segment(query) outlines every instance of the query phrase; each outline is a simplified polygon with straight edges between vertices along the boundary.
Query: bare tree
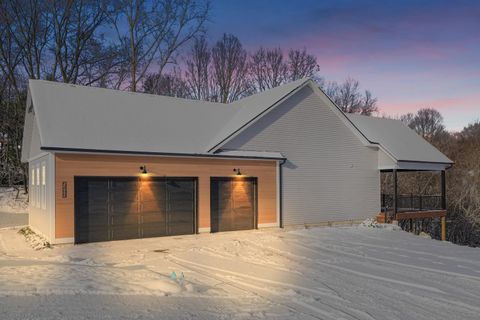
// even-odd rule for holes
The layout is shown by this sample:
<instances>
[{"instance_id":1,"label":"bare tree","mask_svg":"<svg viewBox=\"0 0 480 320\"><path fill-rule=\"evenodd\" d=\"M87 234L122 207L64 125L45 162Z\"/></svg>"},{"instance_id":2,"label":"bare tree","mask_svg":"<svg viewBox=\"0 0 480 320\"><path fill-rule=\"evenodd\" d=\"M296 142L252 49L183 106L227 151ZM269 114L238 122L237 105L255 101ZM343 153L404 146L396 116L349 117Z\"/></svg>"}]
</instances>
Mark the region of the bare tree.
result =
<instances>
[{"instance_id":1,"label":"bare tree","mask_svg":"<svg viewBox=\"0 0 480 320\"><path fill-rule=\"evenodd\" d=\"M238 38L232 35L224 34L221 40L216 43L212 50L212 60L214 88L215 91L212 96L213 100L224 103L231 102L238 99L243 96L249 95L253 90L249 77L249 73L247 57L247 53L238 39Z\"/></svg>"},{"instance_id":2,"label":"bare tree","mask_svg":"<svg viewBox=\"0 0 480 320\"><path fill-rule=\"evenodd\" d=\"M20 72L23 58L22 51L15 41L13 33L15 31L9 27L11 21L0 20L0 36L2 40L0 43L0 77L2 81L0 86L0 183L17 188L18 183L26 180L26 166L21 164L21 151L19 148L22 140L25 99L25 81Z\"/></svg>"},{"instance_id":3,"label":"bare tree","mask_svg":"<svg viewBox=\"0 0 480 320\"><path fill-rule=\"evenodd\" d=\"M109 1L105 0L98 1L94 0L55 0L51 2L51 8L53 23L53 42L52 49L55 59L51 74L56 77L58 71L58 76L59 80L69 83L76 83L91 84L99 79L104 75L98 71L105 71L102 64L116 56L116 52L111 48L104 45L105 40L101 38L100 27L105 26L106 21L111 8ZM119 60L117 64L122 63Z\"/></svg>"},{"instance_id":4,"label":"bare tree","mask_svg":"<svg viewBox=\"0 0 480 320\"><path fill-rule=\"evenodd\" d=\"M143 91L147 93L182 98L187 98L189 93L186 82L182 78L180 72L176 69L169 73L157 74L150 74L145 77L145 81L143 83Z\"/></svg>"},{"instance_id":5,"label":"bare tree","mask_svg":"<svg viewBox=\"0 0 480 320\"><path fill-rule=\"evenodd\" d=\"M10 0L0 3L0 16L5 25L9 30L16 44L21 51L22 57L22 64L25 71L29 78L38 79L42 78L42 66L45 61L45 53L48 48L52 27L52 18L48 8L47 2L38 0L25 1L17 0Z\"/></svg>"},{"instance_id":6,"label":"bare tree","mask_svg":"<svg viewBox=\"0 0 480 320\"><path fill-rule=\"evenodd\" d=\"M367 90L362 94L360 90L360 82L351 78L347 78L343 83L339 84L334 81L328 83L324 89L326 93L344 113L356 113L366 115L370 115L378 111L377 104L377 99Z\"/></svg>"},{"instance_id":7,"label":"bare tree","mask_svg":"<svg viewBox=\"0 0 480 320\"><path fill-rule=\"evenodd\" d=\"M280 48L270 49L265 49L261 46L252 56L250 67L250 71L256 87L258 91L264 91L268 89L276 87L286 82L289 76L289 65L284 60L283 53Z\"/></svg>"},{"instance_id":8,"label":"bare tree","mask_svg":"<svg viewBox=\"0 0 480 320\"><path fill-rule=\"evenodd\" d=\"M21 66L23 58L23 50L16 40L15 35L15 29L13 20L7 15L2 15L0 22L0 69L6 82L4 85L14 89L17 94L21 89L20 73L19 68ZM4 9L9 10L2 5L2 13Z\"/></svg>"},{"instance_id":9,"label":"bare tree","mask_svg":"<svg viewBox=\"0 0 480 320\"><path fill-rule=\"evenodd\" d=\"M211 100L211 79L210 81L211 54L206 38L202 36L196 39L189 52L185 62L186 66L185 79L189 91L189 95L192 99L205 100Z\"/></svg>"},{"instance_id":10,"label":"bare tree","mask_svg":"<svg viewBox=\"0 0 480 320\"><path fill-rule=\"evenodd\" d=\"M313 55L307 53L306 48L301 50L297 49L291 49L288 54L289 79L292 81L308 77L314 77L320 68L317 62L317 58Z\"/></svg>"},{"instance_id":11,"label":"bare tree","mask_svg":"<svg viewBox=\"0 0 480 320\"><path fill-rule=\"evenodd\" d=\"M121 47L127 50L128 63L130 71L129 79L131 91L136 91L139 84L143 79L154 62L158 68L156 73L161 74L166 65L171 62L178 49L188 41L202 31L209 12L209 2L202 6L191 0L157 0L153 1L141 0L121 0L116 2L115 14L110 17L118 37ZM126 23L127 28L122 27Z\"/></svg>"},{"instance_id":12,"label":"bare tree","mask_svg":"<svg viewBox=\"0 0 480 320\"><path fill-rule=\"evenodd\" d=\"M374 97L370 90L365 90L363 95L362 102L361 114L366 115L370 115L376 112L378 112L378 108L377 106L378 98Z\"/></svg>"},{"instance_id":13,"label":"bare tree","mask_svg":"<svg viewBox=\"0 0 480 320\"><path fill-rule=\"evenodd\" d=\"M424 108L419 110L415 115L410 113L402 116L401 120L425 139L432 142L441 135L445 132L445 127L443 123L443 118L441 114L436 110L431 108Z\"/></svg>"}]
</instances>

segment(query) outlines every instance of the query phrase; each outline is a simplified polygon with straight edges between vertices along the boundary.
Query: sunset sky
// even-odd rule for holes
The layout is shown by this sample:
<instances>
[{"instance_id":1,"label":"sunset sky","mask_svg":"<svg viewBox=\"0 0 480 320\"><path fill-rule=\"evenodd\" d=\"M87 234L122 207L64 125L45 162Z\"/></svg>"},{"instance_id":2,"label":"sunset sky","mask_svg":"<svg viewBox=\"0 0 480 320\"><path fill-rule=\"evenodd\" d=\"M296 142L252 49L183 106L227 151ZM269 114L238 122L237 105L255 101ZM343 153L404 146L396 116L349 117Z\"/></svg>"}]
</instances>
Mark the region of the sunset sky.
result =
<instances>
[{"instance_id":1,"label":"sunset sky","mask_svg":"<svg viewBox=\"0 0 480 320\"><path fill-rule=\"evenodd\" d=\"M322 76L329 80L340 81L350 76L360 81L363 88L369 89L378 97L381 114L396 115L415 111L423 107L437 108L444 116L447 129L456 130L480 118L480 1L442 1L438 0L424 1L339 1L301 0L294 1L280 0L273 1L251 0L232 1L228 0L213 0L211 21L208 25L210 38L215 41L225 32L237 35L248 50L260 47L305 48L318 57Z\"/></svg>"}]
</instances>

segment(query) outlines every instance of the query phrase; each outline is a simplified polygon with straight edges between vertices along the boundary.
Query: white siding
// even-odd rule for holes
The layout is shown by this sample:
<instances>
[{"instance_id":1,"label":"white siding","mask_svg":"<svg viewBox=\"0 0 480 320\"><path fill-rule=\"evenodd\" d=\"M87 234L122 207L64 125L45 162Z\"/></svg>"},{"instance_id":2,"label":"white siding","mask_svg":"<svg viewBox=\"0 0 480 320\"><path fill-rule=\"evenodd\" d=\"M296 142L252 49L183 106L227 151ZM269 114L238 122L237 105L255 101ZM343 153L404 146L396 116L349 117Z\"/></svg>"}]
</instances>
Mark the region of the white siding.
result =
<instances>
[{"instance_id":1,"label":"white siding","mask_svg":"<svg viewBox=\"0 0 480 320\"><path fill-rule=\"evenodd\" d=\"M379 212L380 189L377 150L365 146L332 109L326 98L322 99L309 87L305 87L274 110L227 143L222 149L233 149L282 152L288 160L283 166L283 217L285 225L312 224L330 221L339 221L371 217Z\"/></svg>"},{"instance_id":2,"label":"white siding","mask_svg":"<svg viewBox=\"0 0 480 320\"><path fill-rule=\"evenodd\" d=\"M45 236L47 240L52 241L53 233L53 226L52 221L54 217L54 198L53 196L55 191L53 178L54 176L54 159L53 154L47 154L29 162L30 184L30 188L29 192L30 196L29 207L29 226L35 231Z\"/></svg>"},{"instance_id":3,"label":"white siding","mask_svg":"<svg viewBox=\"0 0 480 320\"><path fill-rule=\"evenodd\" d=\"M396 162L382 150L379 150L378 153L378 168L381 169L391 169L396 168Z\"/></svg>"},{"instance_id":4,"label":"white siding","mask_svg":"<svg viewBox=\"0 0 480 320\"><path fill-rule=\"evenodd\" d=\"M35 116L33 120L32 131L31 135L32 134L29 147L29 158L27 159L32 159L38 156L43 153L46 153L41 150L41 144L38 126L37 123Z\"/></svg>"}]
</instances>

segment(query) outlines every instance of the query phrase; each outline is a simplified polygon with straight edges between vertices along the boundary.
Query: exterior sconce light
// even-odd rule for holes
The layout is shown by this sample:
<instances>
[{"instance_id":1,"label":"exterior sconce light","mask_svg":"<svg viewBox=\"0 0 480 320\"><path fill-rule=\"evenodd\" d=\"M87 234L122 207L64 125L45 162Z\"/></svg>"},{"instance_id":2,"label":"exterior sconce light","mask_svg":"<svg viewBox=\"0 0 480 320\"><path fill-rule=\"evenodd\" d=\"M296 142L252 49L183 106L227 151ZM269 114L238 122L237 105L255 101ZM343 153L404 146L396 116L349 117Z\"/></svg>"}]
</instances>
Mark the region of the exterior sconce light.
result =
<instances>
[{"instance_id":1,"label":"exterior sconce light","mask_svg":"<svg viewBox=\"0 0 480 320\"><path fill-rule=\"evenodd\" d=\"M148 174L147 169L145 165L141 166L140 167L141 173L142 175L146 175Z\"/></svg>"},{"instance_id":2,"label":"exterior sconce light","mask_svg":"<svg viewBox=\"0 0 480 320\"><path fill-rule=\"evenodd\" d=\"M242 174L240 170L240 168L234 168L233 171L236 172L237 177L238 176L242 176Z\"/></svg>"}]
</instances>

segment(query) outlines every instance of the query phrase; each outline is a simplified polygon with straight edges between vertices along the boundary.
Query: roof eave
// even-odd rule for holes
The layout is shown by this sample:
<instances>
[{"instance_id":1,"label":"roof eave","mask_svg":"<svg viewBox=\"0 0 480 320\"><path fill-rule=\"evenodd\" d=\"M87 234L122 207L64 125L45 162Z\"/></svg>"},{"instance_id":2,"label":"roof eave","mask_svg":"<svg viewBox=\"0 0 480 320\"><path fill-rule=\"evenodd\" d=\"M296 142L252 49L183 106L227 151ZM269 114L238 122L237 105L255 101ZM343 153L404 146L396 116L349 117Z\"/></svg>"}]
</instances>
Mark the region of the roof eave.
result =
<instances>
[{"instance_id":1,"label":"roof eave","mask_svg":"<svg viewBox=\"0 0 480 320\"><path fill-rule=\"evenodd\" d=\"M167 152L153 152L149 151L127 150L116 150L94 149L71 148L63 147L49 147L43 146L40 150L48 151L68 153L100 154L125 155L153 156L176 157L184 157L207 158L215 158L220 159L224 158L229 159L261 160L281 161L286 160L286 157L254 156L231 155L227 155L208 153L189 153Z\"/></svg>"}]
</instances>

